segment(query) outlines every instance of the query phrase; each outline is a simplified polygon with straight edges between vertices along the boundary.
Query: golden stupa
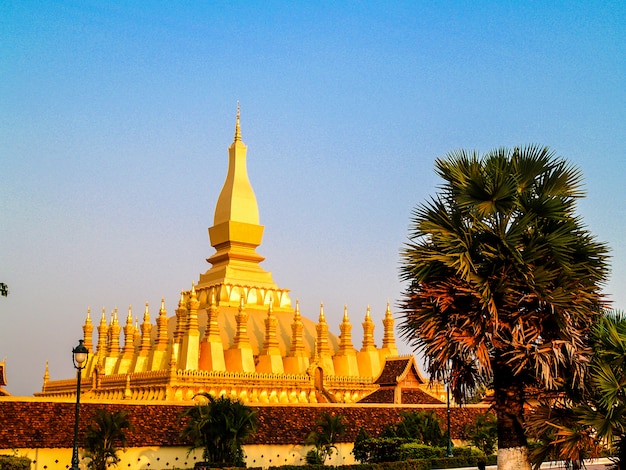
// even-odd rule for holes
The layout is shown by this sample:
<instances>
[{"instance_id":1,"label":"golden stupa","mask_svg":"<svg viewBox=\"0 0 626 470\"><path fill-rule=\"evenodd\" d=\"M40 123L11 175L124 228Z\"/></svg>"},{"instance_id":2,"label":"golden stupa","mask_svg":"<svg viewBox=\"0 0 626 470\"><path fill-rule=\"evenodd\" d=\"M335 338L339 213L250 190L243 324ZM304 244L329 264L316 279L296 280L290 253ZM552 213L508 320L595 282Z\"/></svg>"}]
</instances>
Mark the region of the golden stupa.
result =
<instances>
[{"instance_id":1,"label":"golden stupa","mask_svg":"<svg viewBox=\"0 0 626 470\"><path fill-rule=\"evenodd\" d=\"M93 343L93 326L89 309L83 328L85 346L91 351L81 379L81 398L98 401L121 400L191 400L195 394L203 392L237 398L246 403L355 403L380 387L374 381L382 372L387 357L399 356L393 332L394 321L388 304L382 321L384 329L382 348L377 348L374 341L374 323L368 306L363 322L363 336L360 350L354 347L351 334L352 326L345 308L339 337L331 334L321 304L317 323L302 316L297 302L293 308L288 290L277 286L270 274L259 265L265 259L255 251L261 243L264 228L259 222L259 212L255 195L247 174L246 159L247 147L241 140L240 113L238 108L233 142L229 148L228 173L216 205L213 226L209 228L209 239L216 252L206 260L212 265L190 289L181 293L175 315L168 318L163 299L156 318L156 325L151 324L151 313L146 302L141 326L129 307L123 328L116 308L108 319L104 308L97 330L97 343ZM36 396L66 398L75 396L76 379L50 381L47 364L42 391Z\"/></svg>"}]
</instances>

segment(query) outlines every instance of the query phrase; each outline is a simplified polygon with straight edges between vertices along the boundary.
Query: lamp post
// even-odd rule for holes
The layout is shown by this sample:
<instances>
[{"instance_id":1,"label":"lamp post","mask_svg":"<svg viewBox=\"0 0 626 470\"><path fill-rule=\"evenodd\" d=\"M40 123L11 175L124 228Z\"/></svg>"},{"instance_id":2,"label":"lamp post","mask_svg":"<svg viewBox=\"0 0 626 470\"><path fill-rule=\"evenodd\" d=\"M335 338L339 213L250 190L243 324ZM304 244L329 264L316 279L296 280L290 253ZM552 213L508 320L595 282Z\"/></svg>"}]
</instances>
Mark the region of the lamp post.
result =
<instances>
[{"instance_id":1,"label":"lamp post","mask_svg":"<svg viewBox=\"0 0 626 470\"><path fill-rule=\"evenodd\" d=\"M79 340L79 344L72 350L74 367L77 369L77 382L76 403L75 416L74 435L73 450L71 466L71 470L79 470L78 445L78 431L79 425L80 403L81 375L82 371L85 367L89 351L84 345L84 340Z\"/></svg>"},{"instance_id":2,"label":"lamp post","mask_svg":"<svg viewBox=\"0 0 626 470\"><path fill-rule=\"evenodd\" d=\"M451 432L451 420L450 397L450 385L448 382L447 387L447 433L448 437L447 442L447 457L453 457L452 447Z\"/></svg>"}]
</instances>

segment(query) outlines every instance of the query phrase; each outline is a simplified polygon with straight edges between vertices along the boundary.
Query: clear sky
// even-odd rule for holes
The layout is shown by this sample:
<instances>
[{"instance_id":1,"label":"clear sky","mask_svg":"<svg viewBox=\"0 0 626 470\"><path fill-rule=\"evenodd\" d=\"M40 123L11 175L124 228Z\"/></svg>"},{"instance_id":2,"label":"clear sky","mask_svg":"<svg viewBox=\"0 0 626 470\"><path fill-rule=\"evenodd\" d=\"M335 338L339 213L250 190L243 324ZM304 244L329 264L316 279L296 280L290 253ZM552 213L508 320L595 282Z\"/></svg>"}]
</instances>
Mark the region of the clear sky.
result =
<instances>
[{"instance_id":1,"label":"clear sky","mask_svg":"<svg viewBox=\"0 0 626 470\"><path fill-rule=\"evenodd\" d=\"M88 306L97 324L102 307L125 314L130 304L139 317L147 300L154 318L162 296L172 316L181 289L188 289L209 266L204 260L214 252L206 235L227 169L227 149L233 138L237 102L241 102L241 130L248 149L248 172L256 194L265 235L259 251L278 285L290 289L292 300L299 298L303 315L316 320L322 300L332 333L338 334L344 304L348 305L355 345L360 348L362 319L370 303L380 347L383 316L388 299L394 311L402 290L398 277L399 251L407 238L411 209L436 192L433 159L459 148L480 150L535 143L549 146L583 170L588 197L578 207L589 229L612 248L612 274L606 289L617 308L626 309L626 183L626 3L622 1L471 2L383 1L316 2L34 1L3 0L0 5L0 279L9 285L10 296L0 299L0 360L6 357L9 393L26 396L40 390L47 359L52 380L72 377L71 349L78 343Z\"/></svg>"}]
</instances>

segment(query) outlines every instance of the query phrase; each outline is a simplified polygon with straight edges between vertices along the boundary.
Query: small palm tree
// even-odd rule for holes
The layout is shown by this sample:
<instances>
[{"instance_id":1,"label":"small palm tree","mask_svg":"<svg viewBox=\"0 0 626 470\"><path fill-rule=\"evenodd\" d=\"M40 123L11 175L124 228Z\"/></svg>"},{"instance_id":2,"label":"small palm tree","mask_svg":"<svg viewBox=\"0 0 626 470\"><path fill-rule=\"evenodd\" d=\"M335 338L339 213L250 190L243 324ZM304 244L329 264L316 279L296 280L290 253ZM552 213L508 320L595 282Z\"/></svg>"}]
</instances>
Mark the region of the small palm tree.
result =
<instances>
[{"instance_id":1,"label":"small palm tree","mask_svg":"<svg viewBox=\"0 0 626 470\"><path fill-rule=\"evenodd\" d=\"M601 456L602 446L593 427L582 422L582 414L585 407L578 400L566 395L561 395L554 397L545 397L533 408L526 423L529 435L535 442L530 457L534 468L538 470L544 461L565 461L566 468L576 469L584 468L584 459L595 458Z\"/></svg>"},{"instance_id":2,"label":"small palm tree","mask_svg":"<svg viewBox=\"0 0 626 470\"><path fill-rule=\"evenodd\" d=\"M203 397L206 401L200 402L183 413L183 417L188 419L180 438L192 440L191 451L202 447L204 460L218 466L245 466L243 449L242 444L257 430L257 420L256 411L237 400L232 400L226 397L215 398L207 393L197 394L197 397Z\"/></svg>"},{"instance_id":3,"label":"small palm tree","mask_svg":"<svg viewBox=\"0 0 626 470\"><path fill-rule=\"evenodd\" d=\"M324 464L327 458L331 457L337 449L336 445L337 439L345 433L346 429L342 415L332 415L327 412L323 412L320 416L316 423L316 428L309 432L305 440L305 445L313 445L314 447L306 456L307 463L312 464Z\"/></svg>"},{"instance_id":4,"label":"small palm tree","mask_svg":"<svg viewBox=\"0 0 626 470\"><path fill-rule=\"evenodd\" d=\"M91 423L87 429L84 442L84 456L88 461L87 466L92 470L105 470L110 466L116 466L120 460L118 453L120 449L126 446L127 441L125 430L132 430L132 426L125 411L110 412L104 409L98 409Z\"/></svg>"}]
</instances>

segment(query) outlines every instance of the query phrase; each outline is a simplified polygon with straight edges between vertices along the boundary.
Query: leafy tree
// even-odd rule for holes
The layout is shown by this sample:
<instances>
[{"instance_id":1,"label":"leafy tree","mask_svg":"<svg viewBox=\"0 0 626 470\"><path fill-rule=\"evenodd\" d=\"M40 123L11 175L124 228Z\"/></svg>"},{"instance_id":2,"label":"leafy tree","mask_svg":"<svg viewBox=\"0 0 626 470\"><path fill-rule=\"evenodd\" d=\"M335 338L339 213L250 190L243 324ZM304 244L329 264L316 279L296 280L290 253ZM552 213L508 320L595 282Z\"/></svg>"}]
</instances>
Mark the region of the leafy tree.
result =
<instances>
[{"instance_id":1,"label":"leafy tree","mask_svg":"<svg viewBox=\"0 0 626 470\"><path fill-rule=\"evenodd\" d=\"M0 283L0 295L7 297L9 292L7 284L3 283Z\"/></svg>"},{"instance_id":2,"label":"leafy tree","mask_svg":"<svg viewBox=\"0 0 626 470\"><path fill-rule=\"evenodd\" d=\"M447 437L443 432L441 428L441 420L434 411L401 411L400 413L402 420L392 428L395 437L408 438L428 446L447 446Z\"/></svg>"},{"instance_id":3,"label":"leafy tree","mask_svg":"<svg viewBox=\"0 0 626 470\"><path fill-rule=\"evenodd\" d=\"M86 431L84 443L84 457L88 460L87 467L92 470L105 470L110 466L116 466L120 460L118 453L121 447L125 447L127 442L126 435L124 429L132 430L132 425L128 419L128 415L126 411L110 412L104 409L98 409Z\"/></svg>"},{"instance_id":4,"label":"leafy tree","mask_svg":"<svg viewBox=\"0 0 626 470\"><path fill-rule=\"evenodd\" d=\"M496 417L491 413L477 414L474 421L466 426L466 430L465 431L473 445L482 451L485 456L493 454L496 450L497 438L497 424Z\"/></svg>"},{"instance_id":5,"label":"leafy tree","mask_svg":"<svg viewBox=\"0 0 626 470\"><path fill-rule=\"evenodd\" d=\"M342 415L332 415L327 412L323 412L317 422L314 430L310 431L305 440L305 445L313 445L315 448L308 452L306 458L307 463L312 464L324 464L328 457L331 457L337 449L336 446L337 439L344 434L346 430Z\"/></svg>"},{"instance_id":6,"label":"leafy tree","mask_svg":"<svg viewBox=\"0 0 626 470\"><path fill-rule=\"evenodd\" d=\"M183 417L189 418L181 434L181 439L190 439L192 443L191 450L202 448L205 461L221 466L245 466L243 449L242 445L248 437L254 434L258 425L256 411L237 400L232 400L226 397L215 398L207 393L195 395L204 397L207 401L200 402L183 413Z\"/></svg>"},{"instance_id":7,"label":"leafy tree","mask_svg":"<svg viewBox=\"0 0 626 470\"><path fill-rule=\"evenodd\" d=\"M357 462L364 463L368 462L369 456L369 452L367 444L371 437L363 427L361 427L358 433L354 443L352 452Z\"/></svg>"},{"instance_id":8,"label":"leafy tree","mask_svg":"<svg viewBox=\"0 0 626 470\"><path fill-rule=\"evenodd\" d=\"M494 150L484 155L459 150L435 161L436 171L443 180L438 195L414 209L409 239L402 253L401 278L408 283L402 301L403 322L400 327L404 337L425 357L427 371L432 379L449 382L456 401L461 402L478 387L492 381L498 432L498 461L501 468L530 469L524 423L524 405L528 386L543 390L556 390L564 386L564 377L571 377L572 388L581 387L590 352L586 345L588 334L602 307L601 287L607 276L607 248L593 237L575 213L576 201L583 196L580 171L545 147L530 146L522 148Z\"/></svg>"}]
</instances>

